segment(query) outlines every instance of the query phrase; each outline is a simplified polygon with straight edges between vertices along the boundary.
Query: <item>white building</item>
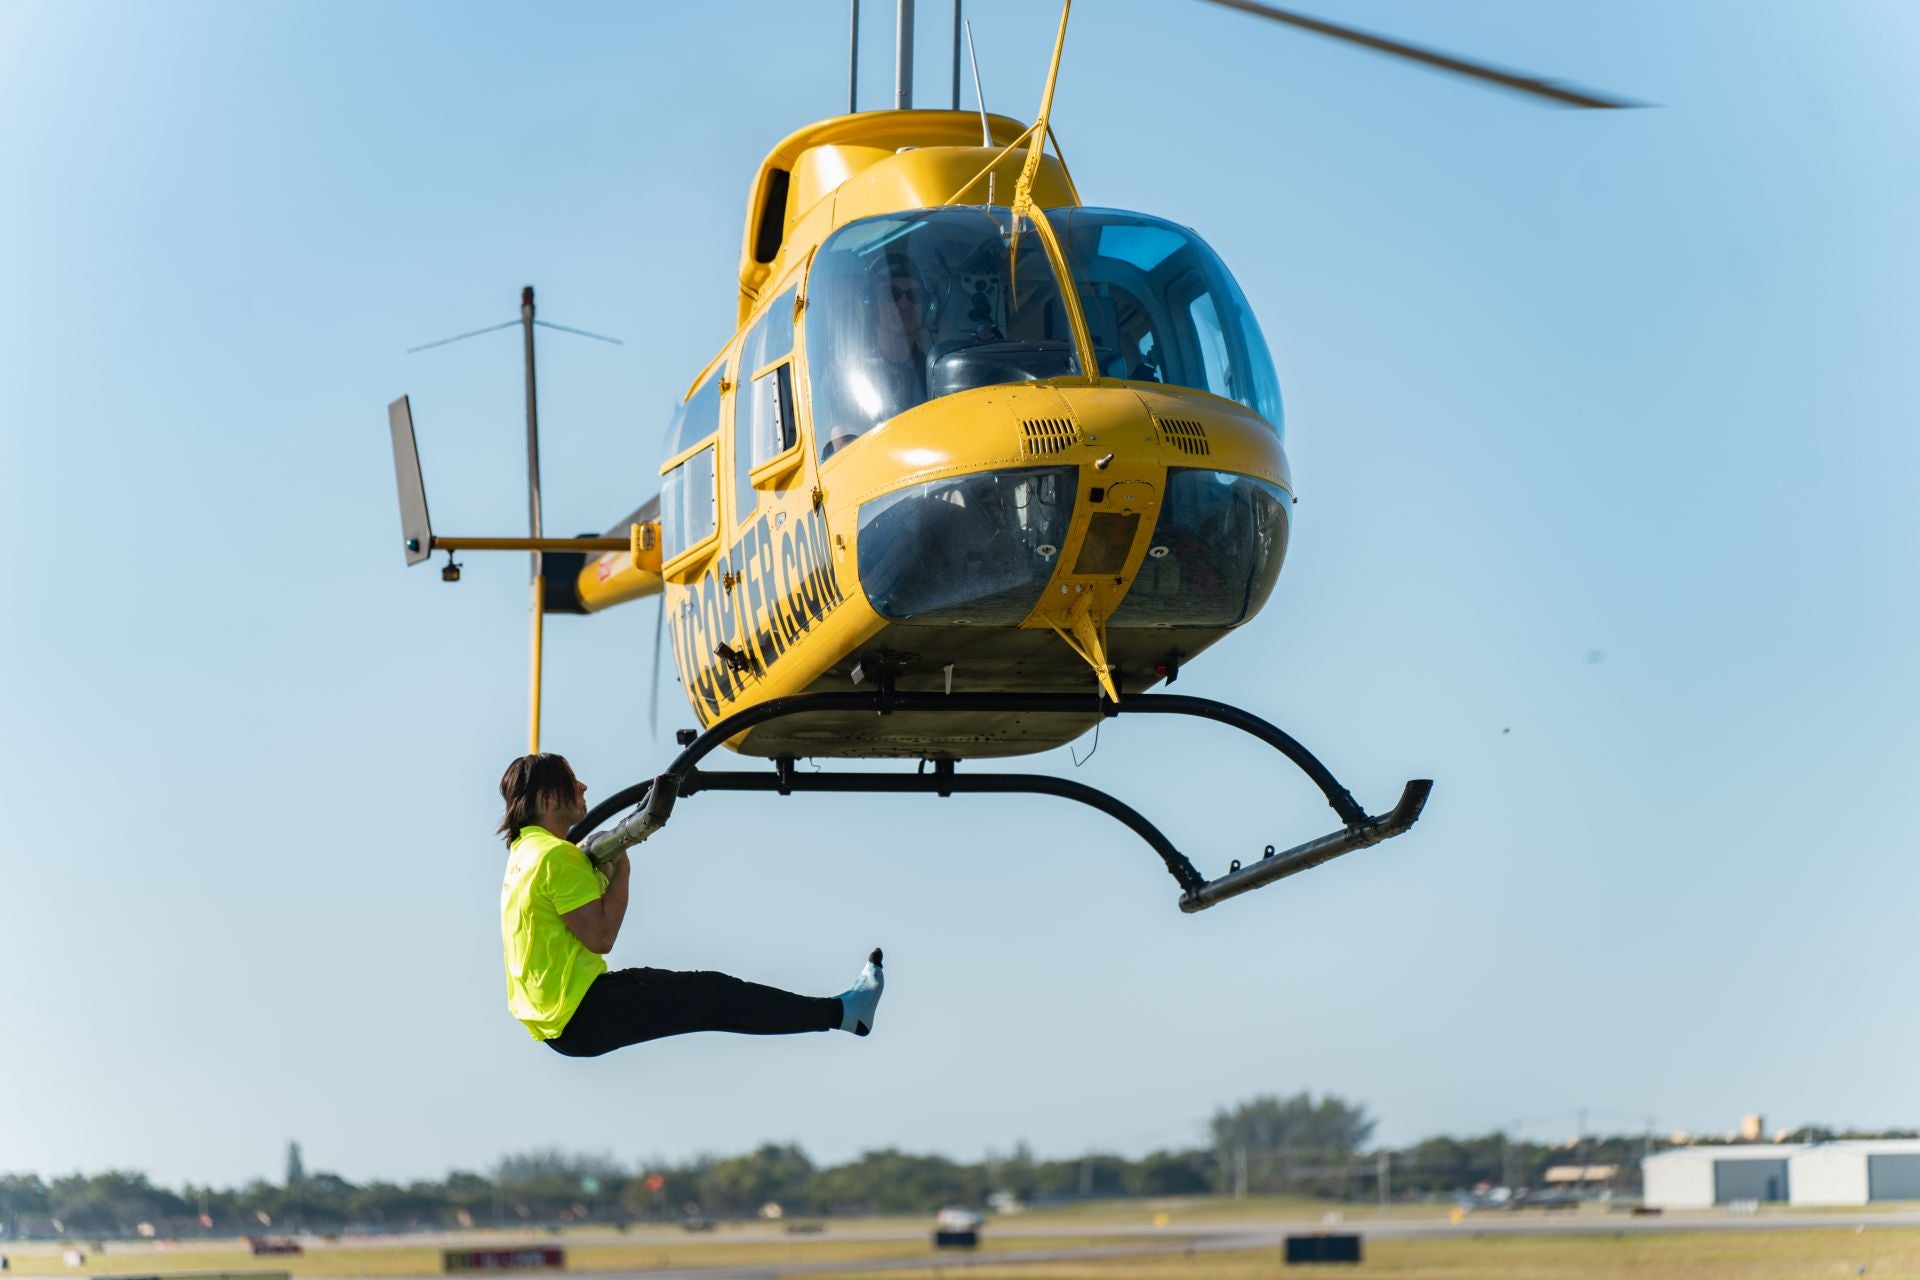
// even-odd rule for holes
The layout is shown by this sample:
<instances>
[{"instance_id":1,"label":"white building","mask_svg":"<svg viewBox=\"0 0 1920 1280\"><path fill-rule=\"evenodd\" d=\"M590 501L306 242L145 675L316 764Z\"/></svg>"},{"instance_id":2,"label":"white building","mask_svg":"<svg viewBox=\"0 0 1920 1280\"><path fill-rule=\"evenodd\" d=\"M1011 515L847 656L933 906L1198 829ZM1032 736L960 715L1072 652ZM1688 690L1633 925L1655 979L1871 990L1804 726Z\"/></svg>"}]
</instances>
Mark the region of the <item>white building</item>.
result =
<instances>
[{"instance_id":1,"label":"white building","mask_svg":"<svg viewBox=\"0 0 1920 1280\"><path fill-rule=\"evenodd\" d=\"M1645 1205L1666 1209L1701 1209L1738 1200L1772 1201L1789 1199L1792 1186L1789 1167L1792 1156L1807 1148L1791 1144L1743 1144L1682 1147L1648 1157L1642 1162Z\"/></svg>"},{"instance_id":2,"label":"white building","mask_svg":"<svg viewBox=\"0 0 1920 1280\"><path fill-rule=\"evenodd\" d=\"M1837 1141L1809 1147L1791 1161L1792 1203L1809 1205L1858 1205L1871 1201L1920 1199L1920 1139L1891 1139L1887 1140Z\"/></svg>"},{"instance_id":3,"label":"white building","mask_svg":"<svg viewBox=\"0 0 1920 1280\"><path fill-rule=\"evenodd\" d=\"M1814 1144L1752 1144L1682 1147L1643 1160L1644 1200L1649 1207L1672 1209L1702 1209L1738 1201L1786 1201L1796 1205L1862 1205L1871 1201L1920 1199L1920 1139L1840 1141Z\"/></svg>"}]
</instances>

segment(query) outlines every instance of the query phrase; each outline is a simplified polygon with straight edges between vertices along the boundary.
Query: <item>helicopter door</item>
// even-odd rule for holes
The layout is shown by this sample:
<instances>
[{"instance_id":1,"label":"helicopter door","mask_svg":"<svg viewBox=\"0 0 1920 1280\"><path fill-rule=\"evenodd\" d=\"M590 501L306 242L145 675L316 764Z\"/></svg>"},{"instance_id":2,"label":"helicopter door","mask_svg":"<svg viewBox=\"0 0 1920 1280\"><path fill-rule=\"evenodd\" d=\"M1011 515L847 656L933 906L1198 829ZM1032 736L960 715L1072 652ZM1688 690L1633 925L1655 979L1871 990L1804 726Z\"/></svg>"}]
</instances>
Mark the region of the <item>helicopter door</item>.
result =
<instances>
[{"instance_id":1,"label":"helicopter door","mask_svg":"<svg viewBox=\"0 0 1920 1280\"><path fill-rule=\"evenodd\" d=\"M732 600L739 628L761 673L771 666L784 646L779 631L774 549L780 528L793 518L792 481L802 459L794 394L793 351L795 290L789 287L748 330L737 357L730 450L731 573L737 578Z\"/></svg>"},{"instance_id":2,"label":"helicopter door","mask_svg":"<svg viewBox=\"0 0 1920 1280\"><path fill-rule=\"evenodd\" d=\"M734 426L740 415L740 393L737 371L720 381L721 399L716 447L716 514L721 534L718 551L702 585L703 592L712 590L720 635L712 654L724 670L728 698L736 698L751 678L755 663L742 639L737 602L740 595L738 566L739 532L743 522L738 496L722 479L732 470ZM737 370L737 365L723 366Z\"/></svg>"},{"instance_id":3,"label":"helicopter door","mask_svg":"<svg viewBox=\"0 0 1920 1280\"><path fill-rule=\"evenodd\" d=\"M711 722L735 695L734 671L720 657L719 646L736 643L737 629L721 583L726 530L722 518L724 412L723 367L714 369L676 413L668 438L669 459L661 471L662 571L667 583L668 624L676 663L703 724Z\"/></svg>"}]
</instances>

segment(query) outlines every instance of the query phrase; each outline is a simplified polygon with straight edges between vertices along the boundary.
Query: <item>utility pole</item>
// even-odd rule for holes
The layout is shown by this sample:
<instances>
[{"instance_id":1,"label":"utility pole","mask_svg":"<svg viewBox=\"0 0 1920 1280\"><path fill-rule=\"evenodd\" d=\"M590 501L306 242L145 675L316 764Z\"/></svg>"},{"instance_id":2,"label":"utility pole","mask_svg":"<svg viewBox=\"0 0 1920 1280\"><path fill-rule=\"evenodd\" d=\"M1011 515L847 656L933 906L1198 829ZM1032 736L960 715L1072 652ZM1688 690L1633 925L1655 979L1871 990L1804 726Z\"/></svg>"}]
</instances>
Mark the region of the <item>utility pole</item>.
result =
<instances>
[{"instance_id":1,"label":"utility pole","mask_svg":"<svg viewBox=\"0 0 1920 1280\"><path fill-rule=\"evenodd\" d=\"M1641 1188L1641 1192L1643 1199L1645 1194L1644 1181L1644 1164L1651 1154L1655 1117L1650 1114L1646 1119L1646 1126L1643 1141L1642 1164L1638 1180Z\"/></svg>"},{"instance_id":2,"label":"utility pole","mask_svg":"<svg viewBox=\"0 0 1920 1280\"><path fill-rule=\"evenodd\" d=\"M1585 1106L1578 1108L1578 1136L1577 1157L1580 1163L1576 1185L1576 1197L1584 1197L1588 1158L1587 1123L1588 1110Z\"/></svg>"},{"instance_id":3,"label":"utility pole","mask_svg":"<svg viewBox=\"0 0 1920 1280\"><path fill-rule=\"evenodd\" d=\"M1383 1218L1388 1215L1390 1200L1390 1153L1383 1148L1378 1154L1377 1174L1380 1208L1380 1214Z\"/></svg>"},{"instance_id":4,"label":"utility pole","mask_svg":"<svg viewBox=\"0 0 1920 1280\"><path fill-rule=\"evenodd\" d=\"M300 1143L291 1140L288 1145L286 1179L287 1189L292 1206L294 1223L304 1226L304 1195L305 1173Z\"/></svg>"}]
</instances>

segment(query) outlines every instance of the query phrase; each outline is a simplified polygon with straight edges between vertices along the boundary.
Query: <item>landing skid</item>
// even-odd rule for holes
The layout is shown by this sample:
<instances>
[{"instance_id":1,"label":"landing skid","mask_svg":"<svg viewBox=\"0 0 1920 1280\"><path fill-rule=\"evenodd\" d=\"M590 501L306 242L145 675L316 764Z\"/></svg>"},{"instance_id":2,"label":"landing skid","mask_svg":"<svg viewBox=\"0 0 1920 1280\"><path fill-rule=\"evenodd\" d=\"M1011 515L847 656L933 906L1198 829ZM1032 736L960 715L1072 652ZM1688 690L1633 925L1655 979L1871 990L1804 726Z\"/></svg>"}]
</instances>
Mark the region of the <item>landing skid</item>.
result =
<instances>
[{"instance_id":1,"label":"landing skid","mask_svg":"<svg viewBox=\"0 0 1920 1280\"><path fill-rule=\"evenodd\" d=\"M1256 737L1284 755L1318 786L1342 824L1342 829L1243 865L1236 859L1227 873L1210 881L1145 817L1113 796L1077 782L1042 774L958 772L952 760L927 761L916 774L873 772L817 773L795 771L793 756L778 757L772 773L698 769L699 762L729 739L770 720L818 712L872 711L883 716L895 712L1087 713L1085 695L972 693L954 694L900 693L885 685L873 691L801 694L762 703L725 718L692 739L659 777L624 788L593 807L568 835L599 861L650 836L667 822L678 799L709 791L811 793L1045 794L1077 801L1106 813L1129 827L1152 847L1181 887L1180 910L1191 913L1406 832L1418 819L1433 785L1430 780L1409 780L1393 810L1372 817L1310 752L1282 730L1240 709L1208 699L1174 694L1133 694L1120 704L1100 697L1097 710L1104 717L1137 714L1187 715L1226 724ZM590 835L614 813L637 804L638 809L614 828Z\"/></svg>"}]
</instances>

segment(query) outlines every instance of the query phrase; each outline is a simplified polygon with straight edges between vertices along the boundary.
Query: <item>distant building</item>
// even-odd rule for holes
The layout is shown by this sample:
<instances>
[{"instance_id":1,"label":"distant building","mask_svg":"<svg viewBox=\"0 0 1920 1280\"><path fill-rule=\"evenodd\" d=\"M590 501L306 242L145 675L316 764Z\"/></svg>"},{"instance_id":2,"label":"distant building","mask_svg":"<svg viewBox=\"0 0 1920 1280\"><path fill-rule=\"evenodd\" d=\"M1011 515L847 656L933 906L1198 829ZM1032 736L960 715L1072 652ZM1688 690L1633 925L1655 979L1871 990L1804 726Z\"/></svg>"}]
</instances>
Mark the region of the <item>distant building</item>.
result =
<instances>
[{"instance_id":1,"label":"distant building","mask_svg":"<svg viewBox=\"0 0 1920 1280\"><path fill-rule=\"evenodd\" d=\"M1548 1186L1562 1186L1568 1184L1606 1186L1615 1181L1620 1173L1620 1166L1616 1164L1592 1164L1588 1165L1556 1165L1545 1170L1542 1181Z\"/></svg>"},{"instance_id":2,"label":"distant building","mask_svg":"<svg viewBox=\"0 0 1920 1280\"><path fill-rule=\"evenodd\" d=\"M1793 1203L1811 1205L1855 1205L1872 1201L1920 1199L1920 1139L1833 1141L1810 1147L1792 1161Z\"/></svg>"},{"instance_id":3,"label":"distant building","mask_svg":"<svg viewBox=\"0 0 1920 1280\"><path fill-rule=\"evenodd\" d=\"M1683 1147L1648 1157L1642 1162L1645 1203L1651 1208L1700 1209L1742 1201L1783 1201L1798 1205L1863 1205L1872 1201L1920 1199L1920 1139L1846 1140L1812 1144L1751 1144Z\"/></svg>"},{"instance_id":4,"label":"distant building","mask_svg":"<svg viewBox=\"0 0 1920 1280\"><path fill-rule=\"evenodd\" d=\"M1644 1201L1648 1206L1669 1209L1706 1208L1739 1200L1782 1201L1790 1198L1789 1158L1802 1147L1784 1144L1741 1144L1683 1147L1648 1157L1642 1161Z\"/></svg>"}]
</instances>

